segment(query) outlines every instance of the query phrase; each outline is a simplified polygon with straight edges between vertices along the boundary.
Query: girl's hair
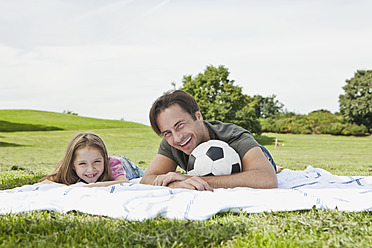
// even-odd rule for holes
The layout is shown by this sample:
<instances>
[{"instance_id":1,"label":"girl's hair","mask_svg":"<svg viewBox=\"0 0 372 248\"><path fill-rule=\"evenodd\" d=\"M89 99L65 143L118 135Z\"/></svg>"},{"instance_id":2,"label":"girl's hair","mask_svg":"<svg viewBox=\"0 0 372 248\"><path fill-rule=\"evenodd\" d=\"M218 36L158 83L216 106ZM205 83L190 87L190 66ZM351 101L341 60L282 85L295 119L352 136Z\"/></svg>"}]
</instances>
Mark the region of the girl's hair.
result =
<instances>
[{"instance_id":1,"label":"girl's hair","mask_svg":"<svg viewBox=\"0 0 372 248\"><path fill-rule=\"evenodd\" d=\"M112 176L111 171L109 164L108 152L105 145L103 141L100 137L95 134L91 133L78 133L72 138L67 147L66 153L54 172L51 174L46 176L39 180L39 182L47 179L54 182L69 185L74 184L78 182L83 180L79 178L75 171L73 163L75 158L76 150L86 148L91 148L98 149L104 159L104 170L102 174L97 181L108 181L112 180Z\"/></svg>"}]
</instances>

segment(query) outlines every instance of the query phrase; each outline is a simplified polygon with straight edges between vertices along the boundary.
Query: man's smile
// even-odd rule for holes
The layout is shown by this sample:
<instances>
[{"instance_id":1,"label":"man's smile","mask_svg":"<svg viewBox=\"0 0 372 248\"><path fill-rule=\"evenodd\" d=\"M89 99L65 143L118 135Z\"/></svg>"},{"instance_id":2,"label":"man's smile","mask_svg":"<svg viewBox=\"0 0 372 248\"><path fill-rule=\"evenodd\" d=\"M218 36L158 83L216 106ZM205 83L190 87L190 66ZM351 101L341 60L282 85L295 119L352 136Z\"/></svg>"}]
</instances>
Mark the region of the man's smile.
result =
<instances>
[{"instance_id":1,"label":"man's smile","mask_svg":"<svg viewBox=\"0 0 372 248\"><path fill-rule=\"evenodd\" d=\"M182 147L183 147L189 143L191 139L191 135L189 138L184 141L184 142L179 145Z\"/></svg>"}]
</instances>

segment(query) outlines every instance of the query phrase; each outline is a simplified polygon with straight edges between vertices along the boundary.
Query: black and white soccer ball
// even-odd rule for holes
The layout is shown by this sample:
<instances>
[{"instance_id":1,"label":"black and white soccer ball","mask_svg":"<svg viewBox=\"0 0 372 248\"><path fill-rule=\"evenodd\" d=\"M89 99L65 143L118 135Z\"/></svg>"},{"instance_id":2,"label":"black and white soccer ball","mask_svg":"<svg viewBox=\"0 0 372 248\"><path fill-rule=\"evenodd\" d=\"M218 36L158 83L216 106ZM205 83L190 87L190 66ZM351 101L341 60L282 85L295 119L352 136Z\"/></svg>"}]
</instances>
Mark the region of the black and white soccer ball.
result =
<instances>
[{"instance_id":1,"label":"black and white soccer ball","mask_svg":"<svg viewBox=\"0 0 372 248\"><path fill-rule=\"evenodd\" d=\"M202 143L195 148L190 155L187 167L187 175L194 176L215 176L228 175L242 171L241 161L239 156L237 152L230 146L226 142L219 140L209 140L209 141Z\"/></svg>"}]
</instances>

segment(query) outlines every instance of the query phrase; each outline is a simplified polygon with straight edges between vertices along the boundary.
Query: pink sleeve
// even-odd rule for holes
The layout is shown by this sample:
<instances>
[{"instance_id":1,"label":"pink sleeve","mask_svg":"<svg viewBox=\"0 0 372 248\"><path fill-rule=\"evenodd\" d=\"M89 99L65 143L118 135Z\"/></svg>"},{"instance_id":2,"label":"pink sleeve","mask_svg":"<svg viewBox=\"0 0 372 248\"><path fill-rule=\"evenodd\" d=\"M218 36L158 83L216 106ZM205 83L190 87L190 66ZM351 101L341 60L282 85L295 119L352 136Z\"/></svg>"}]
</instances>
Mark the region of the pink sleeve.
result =
<instances>
[{"instance_id":1,"label":"pink sleeve","mask_svg":"<svg viewBox=\"0 0 372 248\"><path fill-rule=\"evenodd\" d=\"M112 174L112 179L115 180L118 176L122 175L126 176L126 173L121 162L118 159L111 157L109 158L109 162Z\"/></svg>"}]
</instances>

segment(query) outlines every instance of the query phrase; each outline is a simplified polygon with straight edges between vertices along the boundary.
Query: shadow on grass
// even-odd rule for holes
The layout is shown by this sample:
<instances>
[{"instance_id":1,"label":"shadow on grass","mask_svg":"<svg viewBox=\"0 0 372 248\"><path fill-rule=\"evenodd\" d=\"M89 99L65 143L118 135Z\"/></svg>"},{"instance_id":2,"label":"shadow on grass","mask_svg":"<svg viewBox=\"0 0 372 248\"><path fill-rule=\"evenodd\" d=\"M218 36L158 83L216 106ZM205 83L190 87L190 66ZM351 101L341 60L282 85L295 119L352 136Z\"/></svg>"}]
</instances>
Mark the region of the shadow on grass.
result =
<instances>
[{"instance_id":1,"label":"shadow on grass","mask_svg":"<svg viewBox=\"0 0 372 248\"><path fill-rule=\"evenodd\" d=\"M264 146L273 145L275 144L275 139L274 137L270 137L263 135L259 135L261 136L255 136L255 138L257 141L259 143Z\"/></svg>"},{"instance_id":2,"label":"shadow on grass","mask_svg":"<svg viewBox=\"0 0 372 248\"><path fill-rule=\"evenodd\" d=\"M14 123L6 121L0 120L0 132L8 132L27 131L50 131L63 130L62 128L51 126L38 125L30 124Z\"/></svg>"},{"instance_id":3,"label":"shadow on grass","mask_svg":"<svg viewBox=\"0 0 372 248\"><path fill-rule=\"evenodd\" d=\"M17 143L13 143L1 142L0 140L0 147L18 147L23 146L25 145L15 144Z\"/></svg>"}]
</instances>

